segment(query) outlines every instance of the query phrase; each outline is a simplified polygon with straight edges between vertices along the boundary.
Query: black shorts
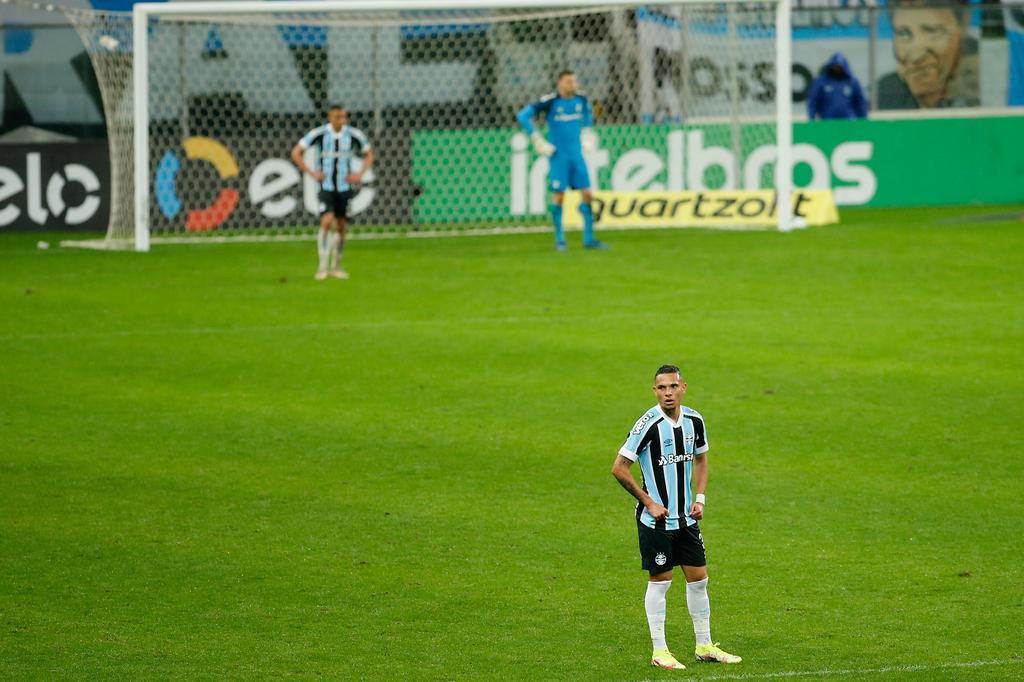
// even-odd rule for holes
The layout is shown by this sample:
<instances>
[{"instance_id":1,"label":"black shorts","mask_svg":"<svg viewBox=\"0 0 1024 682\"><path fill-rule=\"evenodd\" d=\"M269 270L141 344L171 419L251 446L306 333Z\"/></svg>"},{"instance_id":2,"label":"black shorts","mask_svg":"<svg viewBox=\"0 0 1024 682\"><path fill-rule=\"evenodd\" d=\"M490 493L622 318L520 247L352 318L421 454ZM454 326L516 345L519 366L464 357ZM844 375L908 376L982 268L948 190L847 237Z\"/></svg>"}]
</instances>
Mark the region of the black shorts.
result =
<instances>
[{"instance_id":1,"label":"black shorts","mask_svg":"<svg viewBox=\"0 0 1024 682\"><path fill-rule=\"evenodd\" d=\"M678 565L701 567L706 565L706 558L703 540L697 524L679 529L667 531L652 529L637 520L639 544L642 568L653 574L663 573Z\"/></svg>"},{"instance_id":2,"label":"black shorts","mask_svg":"<svg viewBox=\"0 0 1024 682\"><path fill-rule=\"evenodd\" d=\"M339 191L325 190L321 190L318 195L321 216L328 213L333 213L335 217L344 218L347 216L347 209L349 201L352 196L351 190Z\"/></svg>"}]
</instances>

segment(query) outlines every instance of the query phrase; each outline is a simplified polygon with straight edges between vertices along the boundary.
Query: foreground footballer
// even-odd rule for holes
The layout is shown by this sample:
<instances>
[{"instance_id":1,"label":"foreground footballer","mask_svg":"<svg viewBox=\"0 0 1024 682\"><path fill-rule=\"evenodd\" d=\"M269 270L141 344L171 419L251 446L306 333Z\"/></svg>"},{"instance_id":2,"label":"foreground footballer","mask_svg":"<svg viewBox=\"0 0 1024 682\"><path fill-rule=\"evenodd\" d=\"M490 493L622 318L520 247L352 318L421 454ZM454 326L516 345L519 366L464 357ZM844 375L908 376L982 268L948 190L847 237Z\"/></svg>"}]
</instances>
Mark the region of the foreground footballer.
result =
<instances>
[{"instance_id":1,"label":"foreground footballer","mask_svg":"<svg viewBox=\"0 0 1024 682\"><path fill-rule=\"evenodd\" d=\"M693 409L681 405L680 401L686 390L686 384L677 365L663 365L656 371L653 389L659 402L637 420L615 459L611 474L637 500L636 517L642 566L649 574L645 599L645 606L653 648L651 665L669 669L686 669L668 649L665 632L667 594L672 583L674 566L681 566L686 582L686 599L696 639L695 654L697 660L724 663L739 663L741 658L723 651L711 639L705 550L698 523L703 516L708 475L707 454L709 448L703 417ZM630 470L634 461L639 463L644 487L639 487Z\"/></svg>"}]
</instances>

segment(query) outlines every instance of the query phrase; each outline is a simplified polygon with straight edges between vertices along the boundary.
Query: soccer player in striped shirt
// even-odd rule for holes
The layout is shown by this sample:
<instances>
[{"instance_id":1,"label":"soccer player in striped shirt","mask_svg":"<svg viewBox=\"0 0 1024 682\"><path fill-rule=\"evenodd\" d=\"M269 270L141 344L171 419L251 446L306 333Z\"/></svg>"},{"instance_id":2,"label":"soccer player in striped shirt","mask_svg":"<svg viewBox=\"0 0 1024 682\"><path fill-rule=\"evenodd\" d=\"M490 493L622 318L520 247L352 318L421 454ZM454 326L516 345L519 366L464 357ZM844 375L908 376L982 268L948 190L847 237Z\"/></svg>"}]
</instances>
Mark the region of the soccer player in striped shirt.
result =
<instances>
[{"instance_id":1,"label":"soccer player in striped shirt","mask_svg":"<svg viewBox=\"0 0 1024 682\"><path fill-rule=\"evenodd\" d=\"M585 248L596 249L609 248L594 237L591 184L583 153L597 149L597 139L592 129L593 115L591 106L586 96L579 91L575 73L567 70L560 73L556 82L556 91L525 107L517 113L517 121L530 135L537 153L549 157L549 187L553 195L553 203L550 207L555 231L556 249L563 252L567 247L563 232L562 209L566 189L580 189L582 194L580 209L584 222L583 243ZM534 127L533 119L539 116L546 121L548 129L547 139Z\"/></svg>"},{"instance_id":2,"label":"soccer player in striped shirt","mask_svg":"<svg viewBox=\"0 0 1024 682\"><path fill-rule=\"evenodd\" d=\"M373 164L373 151L365 134L358 129L348 125L347 111L338 104L329 108L327 123L308 132L292 149L291 156L294 163L305 173L320 183L319 197L320 207L320 228L317 239L319 263L315 278L320 281L330 276L345 280L350 275L340 267L347 230L347 206L353 194L353 185L358 184ZM309 168L302 155L311 147L318 149L315 167ZM353 171L353 158L360 155L364 158L359 171Z\"/></svg>"},{"instance_id":3,"label":"soccer player in striped shirt","mask_svg":"<svg viewBox=\"0 0 1024 682\"><path fill-rule=\"evenodd\" d=\"M698 412L679 403L687 386L677 366L663 365L656 372L653 390L659 402L638 419L618 453L611 472L619 482L637 501L636 515L642 566L649 574L645 604L653 648L651 665L672 669L686 668L669 651L665 637L666 597L672 582L674 566L681 565L686 581L686 599L696 639L695 654L697 660L737 664L742 658L722 651L711 639L705 548L697 522L703 517L708 476L707 453L709 449L704 421ZM639 461L644 487L638 486L630 467Z\"/></svg>"}]
</instances>

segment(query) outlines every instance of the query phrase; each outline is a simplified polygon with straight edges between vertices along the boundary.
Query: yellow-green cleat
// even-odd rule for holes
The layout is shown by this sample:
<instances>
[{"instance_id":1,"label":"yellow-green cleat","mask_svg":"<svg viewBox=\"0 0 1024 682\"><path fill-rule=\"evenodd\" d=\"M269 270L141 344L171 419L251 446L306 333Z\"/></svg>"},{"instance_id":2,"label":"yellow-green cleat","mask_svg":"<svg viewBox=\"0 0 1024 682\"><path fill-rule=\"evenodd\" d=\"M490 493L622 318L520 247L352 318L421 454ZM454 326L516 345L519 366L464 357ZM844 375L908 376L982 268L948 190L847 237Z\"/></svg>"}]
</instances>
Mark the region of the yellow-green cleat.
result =
<instances>
[{"instance_id":1,"label":"yellow-green cleat","mask_svg":"<svg viewBox=\"0 0 1024 682\"><path fill-rule=\"evenodd\" d=\"M712 644L697 645L695 649L695 655L698 661L714 662L732 664L741 662L742 658L738 656L728 653L719 648L717 643L710 643Z\"/></svg>"},{"instance_id":2,"label":"yellow-green cleat","mask_svg":"<svg viewBox=\"0 0 1024 682\"><path fill-rule=\"evenodd\" d=\"M667 648L656 650L652 653L651 665L654 666L667 669L681 670L685 669L685 665L678 661L670 652Z\"/></svg>"}]
</instances>

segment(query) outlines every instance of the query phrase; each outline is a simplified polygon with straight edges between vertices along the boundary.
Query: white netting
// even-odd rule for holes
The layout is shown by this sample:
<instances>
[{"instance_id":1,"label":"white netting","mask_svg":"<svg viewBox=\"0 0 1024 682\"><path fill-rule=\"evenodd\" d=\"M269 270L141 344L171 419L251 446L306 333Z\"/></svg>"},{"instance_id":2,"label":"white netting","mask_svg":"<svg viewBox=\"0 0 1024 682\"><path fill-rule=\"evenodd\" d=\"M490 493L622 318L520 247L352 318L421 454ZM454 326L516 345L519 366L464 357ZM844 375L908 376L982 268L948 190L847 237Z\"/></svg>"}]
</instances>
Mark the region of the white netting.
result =
<instances>
[{"instance_id":1,"label":"white netting","mask_svg":"<svg viewBox=\"0 0 1024 682\"><path fill-rule=\"evenodd\" d=\"M688 4L563 10L478 10L153 16L149 25L149 223L152 236L289 235L310 232L316 221L316 186L289 161L289 151L303 133L323 123L327 105L339 102L350 111L350 122L368 135L376 153L376 165L350 206L354 232L437 231L538 225L546 222L545 160L535 157L514 118L517 110L552 90L556 73L572 68L595 109L600 148L587 158L594 184L603 189L683 189L770 186L775 137L774 2L734 4ZM130 240L133 232L130 17L70 12L90 51L104 95L114 176L110 241Z\"/></svg>"},{"instance_id":2,"label":"white netting","mask_svg":"<svg viewBox=\"0 0 1024 682\"><path fill-rule=\"evenodd\" d=\"M69 17L87 48L101 93L108 138L108 152L110 159L110 215L106 241L113 247L125 246L132 239L134 232L133 204L134 170L132 140L133 136L132 49L131 16L126 14L68 12Z\"/></svg>"}]
</instances>

